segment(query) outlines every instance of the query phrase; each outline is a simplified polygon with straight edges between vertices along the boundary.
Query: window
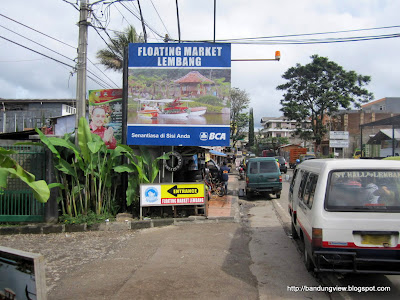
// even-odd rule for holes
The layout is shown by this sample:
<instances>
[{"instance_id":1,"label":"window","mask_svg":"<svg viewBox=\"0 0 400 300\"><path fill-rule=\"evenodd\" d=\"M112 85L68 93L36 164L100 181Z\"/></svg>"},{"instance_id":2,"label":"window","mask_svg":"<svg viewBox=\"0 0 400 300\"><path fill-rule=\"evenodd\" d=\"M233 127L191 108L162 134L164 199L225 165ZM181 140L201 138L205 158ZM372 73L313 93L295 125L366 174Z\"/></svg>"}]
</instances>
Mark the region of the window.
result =
<instances>
[{"instance_id":1,"label":"window","mask_svg":"<svg viewBox=\"0 0 400 300\"><path fill-rule=\"evenodd\" d=\"M301 199L302 199L303 195L304 188L306 183L307 178L309 173L308 172L304 172L302 175L300 184L298 194L298 198Z\"/></svg>"},{"instance_id":2,"label":"window","mask_svg":"<svg viewBox=\"0 0 400 300\"><path fill-rule=\"evenodd\" d=\"M276 162L274 161L260 161L260 173L271 173L276 172L278 171Z\"/></svg>"},{"instance_id":3,"label":"window","mask_svg":"<svg viewBox=\"0 0 400 300\"><path fill-rule=\"evenodd\" d=\"M316 185L318 180L318 175L314 174L309 174L307 181L305 185L302 201L310 208L311 208L313 203Z\"/></svg>"},{"instance_id":4,"label":"window","mask_svg":"<svg viewBox=\"0 0 400 300\"><path fill-rule=\"evenodd\" d=\"M295 184L295 179L298 172L298 169L296 168L293 173L292 179L290 184L289 191L291 195L293 193L293 189ZM298 175L301 176L301 174Z\"/></svg>"},{"instance_id":5,"label":"window","mask_svg":"<svg viewBox=\"0 0 400 300\"><path fill-rule=\"evenodd\" d=\"M400 212L400 171L394 170L355 170L343 171L344 170L331 172L328 183L325 200L325 209L335 211L349 211L358 212L362 211L387 212Z\"/></svg>"},{"instance_id":6,"label":"window","mask_svg":"<svg viewBox=\"0 0 400 300\"><path fill-rule=\"evenodd\" d=\"M250 162L249 169L249 173L252 174L257 174L258 172L257 163L253 163L255 162L251 163Z\"/></svg>"}]
</instances>

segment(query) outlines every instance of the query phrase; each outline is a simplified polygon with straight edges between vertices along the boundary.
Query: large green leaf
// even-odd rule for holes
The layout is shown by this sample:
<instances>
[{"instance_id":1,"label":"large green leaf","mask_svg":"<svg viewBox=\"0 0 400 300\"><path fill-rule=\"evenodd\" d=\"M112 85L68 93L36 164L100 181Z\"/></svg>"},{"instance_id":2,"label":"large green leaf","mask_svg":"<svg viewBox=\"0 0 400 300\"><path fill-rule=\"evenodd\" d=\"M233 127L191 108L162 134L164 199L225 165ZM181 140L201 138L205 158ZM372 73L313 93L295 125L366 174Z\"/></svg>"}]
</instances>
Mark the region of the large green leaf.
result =
<instances>
[{"instance_id":1,"label":"large green leaf","mask_svg":"<svg viewBox=\"0 0 400 300\"><path fill-rule=\"evenodd\" d=\"M88 147L88 143L93 141L91 130L85 117L81 117L79 121L78 130L78 139L79 147L80 147L83 158L86 162L90 162L91 157L89 148Z\"/></svg>"},{"instance_id":2,"label":"large green leaf","mask_svg":"<svg viewBox=\"0 0 400 300\"><path fill-rule=\"evenodd\" d=\"M47 184L44 180L34 181L35 179L34 175L24 170L18 165L14 168L2 168L2 172L4 175L6 171L7 173L13 177L19 178L20 180L24 182L32 189L34 196L39 202L44 203L49 199L50 195L50 190Z\"/></svg>"},{"instance_id":3,"label":"large green leaf","mask_svg":"<svg viewBox=\"0 0 400 300\"><path fill-rule=\"evenodd\" d=\"M92 154L94 154L98 152L99 152L103 145L104 147L105 145L103 141L99 142L101 141L96 141L94 142L88 142L87 147L88 145L88 148Z\"/></svg>"},{"instance_id":4,"label":"large green leaf","mask_svg":"<svg viewBox=\"0 0 400 300\"><path fill-rule=\"evenodd\" d=\"M7 168L0 167L0 188L6 188L7 186L7 181L9 173L7 169Z\"/></svg>"},{"instance_id":5,"label":"large green leaf","mask_svg":"<svg viewBox=\"0 0 400 300\"><path fill-rule=\"evenodd\" d=\"M53 154L58 158L60 158L60 154L53 144L51 142L47 136L43 134L41 130L37 128L35 130L38 134L42 143L44 143Z\"/></svg>"}]
</instances>

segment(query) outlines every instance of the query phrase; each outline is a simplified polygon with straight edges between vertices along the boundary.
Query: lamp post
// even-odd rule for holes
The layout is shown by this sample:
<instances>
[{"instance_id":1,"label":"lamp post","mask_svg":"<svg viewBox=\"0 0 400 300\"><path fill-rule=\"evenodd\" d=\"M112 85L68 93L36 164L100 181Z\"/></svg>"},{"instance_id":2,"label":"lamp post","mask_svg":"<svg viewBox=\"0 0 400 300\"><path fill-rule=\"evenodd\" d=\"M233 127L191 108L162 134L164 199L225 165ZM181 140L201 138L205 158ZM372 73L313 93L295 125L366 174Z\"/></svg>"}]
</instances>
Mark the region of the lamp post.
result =
<instances>
[{"instance_id":1,"label":"lamp post","mask_svg":"<svg viewBox=\"0 0 400 300\"><path fill-rule=\"evenodd\" d=\"M275 51L275 58L273 59L231 59L231 61L279 61L281 57L280 51Z\"/></svg>"}]
</instances>

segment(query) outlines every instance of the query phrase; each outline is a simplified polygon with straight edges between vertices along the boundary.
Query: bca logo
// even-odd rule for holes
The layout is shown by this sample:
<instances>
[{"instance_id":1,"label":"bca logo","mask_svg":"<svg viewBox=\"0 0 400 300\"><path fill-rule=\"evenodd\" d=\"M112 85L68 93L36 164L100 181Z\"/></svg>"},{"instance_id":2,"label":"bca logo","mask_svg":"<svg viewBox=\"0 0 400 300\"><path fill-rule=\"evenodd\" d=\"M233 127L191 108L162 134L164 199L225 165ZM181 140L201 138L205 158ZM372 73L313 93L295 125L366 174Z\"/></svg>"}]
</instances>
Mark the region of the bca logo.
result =
<instances>
[{"instance_id":1,"label":"bca logo","mask_svg":"<svg viewBox=\"0 0 400 300\"><path fill-rule=\"evenodd\" d=\"M207 141L208 139L208 133L206 132L201 132L200 135L200 140L203 141Z\"/></svg>"},{"instance_id":2,"label":"bca logo","mask_svg":"<svg viewBox=\"0 0 400 300\"><path fill-rule=\"evenodd\" d=\"M226 134L224 133L216 133L212 132L209 134L206 132L201 132L200 135L200 139L201 141L212 140L225 140L226 138Z\"/></svg>"}]
</instances>

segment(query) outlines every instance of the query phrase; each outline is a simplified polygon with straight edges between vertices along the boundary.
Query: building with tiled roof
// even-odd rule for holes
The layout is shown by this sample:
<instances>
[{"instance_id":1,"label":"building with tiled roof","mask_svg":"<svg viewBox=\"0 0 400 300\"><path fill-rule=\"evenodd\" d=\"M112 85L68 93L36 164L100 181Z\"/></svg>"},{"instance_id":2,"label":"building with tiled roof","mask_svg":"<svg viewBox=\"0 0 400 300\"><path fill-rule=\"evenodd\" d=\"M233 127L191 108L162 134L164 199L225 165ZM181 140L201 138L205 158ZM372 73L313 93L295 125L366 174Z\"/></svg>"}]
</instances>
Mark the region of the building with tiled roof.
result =
<instances>
[{"instance_id":1,"label":"building with tiled roof","mask_svg":"<svg viewBox=\"0 0 400 300\"><path fill-rule=\"evenodd\" d=\"M210 94L211 90L211 86L212 86L216 83L209 79L197 71L192 71L184 76L174 81L174 82L180 86L181 96L186 97L196 97Z\"/></svg>"}]
</instances>

